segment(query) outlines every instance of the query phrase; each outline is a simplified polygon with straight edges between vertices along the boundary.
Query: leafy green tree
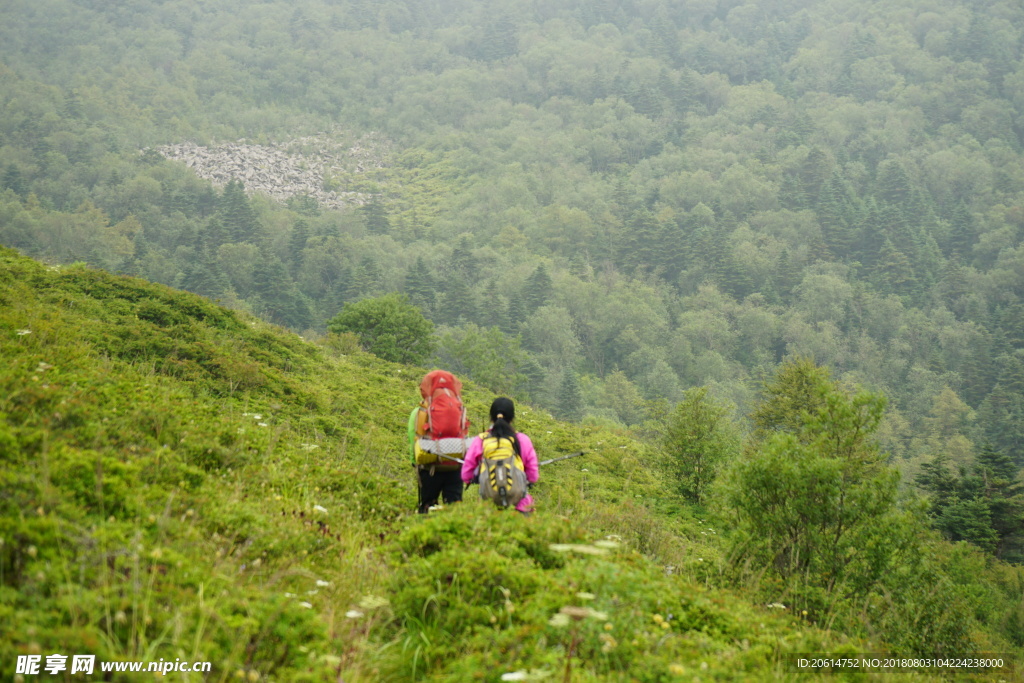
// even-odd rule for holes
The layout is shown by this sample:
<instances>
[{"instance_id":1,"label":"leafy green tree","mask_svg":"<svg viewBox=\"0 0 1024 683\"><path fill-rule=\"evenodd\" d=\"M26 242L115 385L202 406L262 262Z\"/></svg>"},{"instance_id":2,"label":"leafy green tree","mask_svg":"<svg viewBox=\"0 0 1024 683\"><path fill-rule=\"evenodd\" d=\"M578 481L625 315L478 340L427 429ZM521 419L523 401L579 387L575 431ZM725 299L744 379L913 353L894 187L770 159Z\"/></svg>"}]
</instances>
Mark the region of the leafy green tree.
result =
<instances>
[{"instance_id":1,"label":"leafy green tree","mask_svg":"<svg viewBox=\"0 0 1024 683\"><path fill-rule=\"evenodd\" d=\"M794 361L781 367L754 416L760 438L745 457L735 462L725 480L723 504L734 530L730 542L734 567L762 567L761 586L771 586L822 619L839 605L833 600L858 600L878 589L909 541L896 504L898 473L884 465L884 457L873 437L884 411L885 398L867 392L847 393L829 378L829 372L806 361Z\"/></svg>"},{"instance_id":2,"label":"leafy green tree","mask_svg":"<svg viewBox=\"0 0 1024 683\"><path fill-rule=\"evenodd\" d=\"M529 396L527 390L529 379L526 374L529 356L521 347L519 338L505 335L496 326L485 329L471 323L464 326L446 329L440 337L436 353L437 364L460 376L464 376L496 392L505 394L520 400L527 400Z\"/></svg>"},{"instance_id":3,"label":"leafy green tree","mask_svg":"<svg viewBox=\"0 0 1024 683\"><path fill-rule=\"evenodd\" d=\"M663 444L670 468L676 476L681 492L699 505L705 503L708 490L720 467L739 452L738 430L729 417L731 408L709 397L707 387L699 387L688 390L669 416Z\"/></svg>"},{"instance_id":4,"label":"leafy green tree","mask_svg":"<svg viewBox=\"0 0 1024 683\"><path fill-rule=\"evenodd\" d=\"M364 349L385 360L409 364L421 364L435 351L434 326L403 294L392 293L379 297L345 304L341 312L327 322L328 331L337 333L350 332L358 336Z\"/></svg>"},{"instance_id":5,"label":"leafy green tree","mask_svg":"<svg viewBox=\"0 0 1024 683\"><path fill-rule=\"evenodd\" d=\"M781 366L774 376L764 382L761 399L751 414L755 429L754 433L755 443L764 441L776 432L796 433L804 428L806 414L813 414L822 407L822 387L831 384L831 374L828 368L817 366L809 357L794 358Z\"/></svg>"},{"instance_id":6,"label":"leafy green tree","mask_svg":"<svg viewBox=\"0 0 1024 683\"><path fill-rule=\"evenodd\" d=\"M623 372L617 370L608 374L601 384L600 394L597 400L597 407L604 410L621 423L628 426L640 424L647 418L647 405L637 387Z\"/></svg>"}]
</instances>

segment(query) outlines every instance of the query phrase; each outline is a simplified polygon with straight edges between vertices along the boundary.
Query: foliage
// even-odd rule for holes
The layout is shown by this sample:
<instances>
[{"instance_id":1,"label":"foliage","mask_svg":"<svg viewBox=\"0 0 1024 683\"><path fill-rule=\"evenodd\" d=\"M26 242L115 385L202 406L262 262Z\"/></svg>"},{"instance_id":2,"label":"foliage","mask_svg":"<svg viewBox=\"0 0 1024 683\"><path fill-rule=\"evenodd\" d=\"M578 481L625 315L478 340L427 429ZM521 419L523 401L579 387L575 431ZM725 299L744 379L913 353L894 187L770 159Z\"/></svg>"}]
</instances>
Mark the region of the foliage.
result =
<instances>
[{"instance_id":1,"label":"foliage","mask_svg":"<svg viewBox=\"0 0 1024 683\"><path fill-rule=\"evenodd\" d=\"M340 313L328 322L328 329L335 334L349 333L358 334L364 349L385 360L411 364L422 364L434 350L436 342L433 337L434 327L404 295L393 293L382 297L346 304Z\"/></svg>"},{"instance_id":2,"label":"foliage","mask_svg":"<svg viewBox=\"0 0 1024 683\"><path fill-rule=\"evenodd\" d=\"M467 680L489 671L491 677L518 671L591 680L614 680L625 675L640 681L668 681L685 671L716 676L755 675L781 665L780 641L793 651L825 646L827 635L810 629L791 630L794 624L728 598L715 596L656 568L614 539L592 539L577 525L558 518L526 518L477 504L464 504L411 525L388 547L397 569L392 577L390 606L395 620L386 630L393 639L389 649L381 652L380 675L397 680Z\"/></svg>"},{"instance_id":3,"label":"foliage","mask_svg":"<svg viewBox=\"0 0 1024 683\"><path fill-rule=\"evenodd\" d=\"M1022 553L1021 529L1024 529L1024 485L1017 481L1017 469L1009 458L995 450L990 444L986 444L978 455L971 467L960 466L957 472L952 471L946 458L940 456L923 466L915 482L929 494L931 504L929 513L936 528L953 541L965 540L1004 559L1020 562Z\"/></svg>"},{"instance_id":4,"label":"foliage","mask_svg":"<svg viewBox=\"0 0 1024 683\"><path fill-rule=\"evenodd\" d=\"M664 446L671 470L678 480L680 489L698 505L705 502L706 494L720 467L724 465L738 453L739 441L738 430L730 421L730 408L709 397L705 386L687 391L669 416L664 439Z\"/></svg>"},{"instance_id":5,"label":"foliage","mask_svg":"<svg viewBox=\"0 0 1024 683\"><path fill-rule=\"evenodd\" d=\"M524 373L527 357L516 338L508 338L496 327L482 329L473 324L457 329L447 329L441 334L436 355L437 364L460 376L467 377L499 394L507 395L520 400L529 400L527 389L529 379Z\"/></svg>"},{"instance_id":6,"label":"foliage","mask_svg":"<svg viewBox=\"0 0 1024 683\"><path fill-rule=\"evenodd\" d=\"M828 378L828 373L801 359L785 365L774 379L766 383L766 394L754 417L762 431L777 427L749 457L735 463L723 491L723 508L736 531L730 540L732 565L739 571L759 571L758 587L761 594L779 601L791 601L817 623L851 619L851 606L883 596L895 585L904 585L906 573L920 580L920 555L913 516L896 508L898 473L883 465L883 457L871 438L881 418L884 400L867 392L849 394ZM950 625L926 644L923 640L912 649L920 655L940 643L939 649L969 647L969 636L962 628L964 616L940 623ZM886 639L906 642L901 630L891 625ZM956 600L943 609L956 611ZM899 623L903 618L881 617ZM931 603L929 613L939 608Z\"/></svg>"}]
</instances>

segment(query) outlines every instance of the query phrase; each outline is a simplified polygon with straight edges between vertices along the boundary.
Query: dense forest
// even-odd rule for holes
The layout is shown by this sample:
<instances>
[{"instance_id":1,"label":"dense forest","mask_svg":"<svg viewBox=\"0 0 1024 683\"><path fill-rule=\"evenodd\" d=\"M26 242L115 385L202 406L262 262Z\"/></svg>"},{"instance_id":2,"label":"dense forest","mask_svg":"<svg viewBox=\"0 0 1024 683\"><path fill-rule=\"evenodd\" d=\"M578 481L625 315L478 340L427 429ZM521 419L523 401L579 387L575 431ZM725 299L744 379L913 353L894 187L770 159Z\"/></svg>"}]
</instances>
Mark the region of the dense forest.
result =
<instances>
[{"instance_id":1,"label":"dense forest","mask_svg":"<svg viewBox=\"0 0 1024 683\"><path fill-rule=\"evenodd\" d=\"M436 362L497 391L505 391L582 424L624 427L657 442L671 413L700 387L750 434L762 388L786 362L800 357L829 368L836 382L887 397L875 433L906 487L927 497L934 525L952 540L967 540L1004 559L1021 562L1019 475L1024 457L1024 9L1012 0L779 0L747 4L738 0L341 1L264 2L10 0L0 11L0 243L54 263L80 262L192 291L317 339L345 305L401 291L437 326ZM219 168L187 163L174 151L187 143L227 159ZM266 178L275 153L292 159L293 177Z\"/></svg>"}]
</instances>

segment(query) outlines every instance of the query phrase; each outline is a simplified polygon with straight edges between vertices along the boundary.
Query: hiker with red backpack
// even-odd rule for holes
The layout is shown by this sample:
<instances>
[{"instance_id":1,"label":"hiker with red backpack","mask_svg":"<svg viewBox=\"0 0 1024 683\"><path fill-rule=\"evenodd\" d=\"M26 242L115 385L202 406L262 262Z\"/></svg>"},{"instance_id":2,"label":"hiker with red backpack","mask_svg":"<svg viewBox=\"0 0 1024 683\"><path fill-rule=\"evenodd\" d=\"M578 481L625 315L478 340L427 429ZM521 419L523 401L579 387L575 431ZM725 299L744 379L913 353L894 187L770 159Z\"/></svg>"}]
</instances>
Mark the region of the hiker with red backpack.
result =
<instances>
[{"instance_id":1,"label":"hiker with red backpack","mask_svg":"<svg viewBox=\"0 0 1024 683\"><path fill-rule=\"evenodd\" d=\"M435 370L428 373L420 383L421 403L410 414L408 428L410 454L413 466L417 468L419 490L418 513L425 514L442 499L446 503L461 502L463 489L460 476L461 456L467 451L469 422L461 397L461 382L448 371Z\"/></svg>"},{"instance_id":2,"label":"hiker with red backpack","mask_svg":"<svg viewBox=\"0 0 1024 683\"><path fill-rule=\"evenodd\" d=\"M511 426L516 414L513 400L506 398L497 398L492 403L489 413L492 423L488 431L473 438L465 455L461 470L461 480L467 484L478 483L481 498L492 501L500 507L514 507L517 511L529 515L533 509L533 500L528 491L528 486L536 482L539 476L539 461L531 441L527 435L517 431Z\"/></svg>"}]
</instances>

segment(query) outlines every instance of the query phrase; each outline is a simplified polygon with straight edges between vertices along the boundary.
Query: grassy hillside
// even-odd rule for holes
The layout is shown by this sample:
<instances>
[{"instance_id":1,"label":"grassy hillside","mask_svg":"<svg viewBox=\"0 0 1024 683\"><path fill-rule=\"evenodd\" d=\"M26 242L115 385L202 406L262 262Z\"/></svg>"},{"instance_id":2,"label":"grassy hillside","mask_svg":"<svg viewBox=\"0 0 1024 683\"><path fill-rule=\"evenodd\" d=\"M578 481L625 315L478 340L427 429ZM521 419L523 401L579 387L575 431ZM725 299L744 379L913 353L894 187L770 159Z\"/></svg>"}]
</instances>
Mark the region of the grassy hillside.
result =
<instances>
[{"instance_id":1,"label":"grassy hillside","mask_svg":"<svg viewBox=\"0 0 1024 683\"><path fill-rule=\"evenodd\" d=\"M787 678L788 654L884 652L886 646L815 629L780 606L757 606L713 587L716 530L681 507L661 484L653 455L622 433L558 423L543 412L522 408L520 421L545 456L585 448L589 457L545 468L536 491L540 511L530 519L485 508L473 501L423 517L414 515L414 479L405 457L403 431L422 370L389 364L345 346L344 339L322 347L187 293L79 266L49 267L5 249L0 250L0 639L0 661L10 663L23 654L97 654L98 660L211 661L211 680L497 680L513 671L565 680L719 680ZM480 426L491 395L470 386L465 390L472 421Z\"/></svg>"}]
</instances>

